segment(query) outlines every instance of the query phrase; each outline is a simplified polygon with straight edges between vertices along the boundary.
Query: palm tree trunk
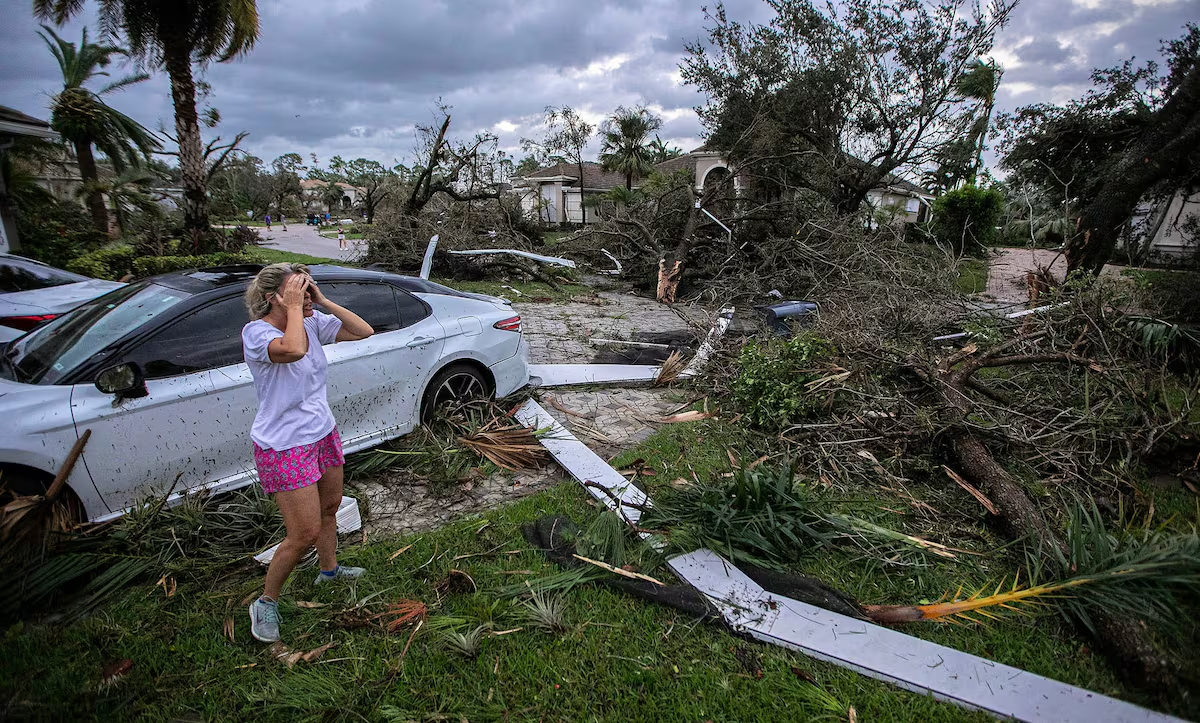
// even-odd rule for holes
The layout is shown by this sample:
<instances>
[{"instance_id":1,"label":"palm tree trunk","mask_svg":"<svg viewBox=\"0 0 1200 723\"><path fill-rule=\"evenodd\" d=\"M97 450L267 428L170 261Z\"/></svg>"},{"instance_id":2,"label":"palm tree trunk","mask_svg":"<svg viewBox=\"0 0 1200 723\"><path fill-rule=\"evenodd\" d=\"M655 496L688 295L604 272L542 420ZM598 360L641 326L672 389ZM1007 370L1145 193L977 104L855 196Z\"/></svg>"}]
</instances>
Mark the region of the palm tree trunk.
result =
<instances>
[{"instance_id":1,"label":"palm tree trunk","mask_svg":"<svg viewBox=\"0 0 1200 723\"><path fill-rule=\"evenodd\" d=\"M184 230L206 232L209 228L207 201L207 171L204 160L190 56L186 50L167 48L165 64L170 80L172 98L175 110L175 125L179 148L180 166L183 190Z\"/></svg>"},{"instance_id":2,"label":"palm tree trunk","mask_svg":"<svg viewBox=\"0 0 1200 723\"><path fill-rule=\"evenodd\" d=\"M110 231L108 214L101 191L95 187L98 181L98 172L90 140L85 138L74 141L76 159L79 166L80 175L85 185L91 186L93 190L86 195L86 204L96 227L106 234Z\"/></svg>"}]
</instances>

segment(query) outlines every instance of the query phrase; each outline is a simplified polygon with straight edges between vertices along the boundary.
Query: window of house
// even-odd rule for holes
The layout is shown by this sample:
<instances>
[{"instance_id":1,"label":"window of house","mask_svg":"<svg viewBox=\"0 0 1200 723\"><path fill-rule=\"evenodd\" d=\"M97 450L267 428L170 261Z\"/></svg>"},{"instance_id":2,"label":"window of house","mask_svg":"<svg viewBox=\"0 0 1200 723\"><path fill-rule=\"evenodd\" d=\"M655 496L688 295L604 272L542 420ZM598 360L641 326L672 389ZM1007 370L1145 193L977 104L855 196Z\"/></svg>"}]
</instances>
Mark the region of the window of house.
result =
<instances>
[{"instance_id":1,"label":"window of house","mask_svg":"<svg viewBox=\"0 0 1200 723\"><path fill-rule=\"evenodd\" d=\"M375 333L383 333L396 330L403 327L393 287L381 283L359 282L328 282L320 284L321 292L331 300L360 316L371 326Z\"/></svg>"},{"instance_id":2,"label":"window of house","mask_svg":"<svg viewBox=\"0 0 1200 723\"><path fill-rule=\"evenodd\" d=\"M138 363L147 379L171 377L239 363L243 361L241 331L246 322L246 314L241 297L231 297L217 301L191 313L157 333L124 356L124 360Z\"/></svg>"},{"instance_id":3,"label":"window of house","mask_svg":"<svg viewBox=\"0 0 1200 723\"><path fill-rule=\"evenodd\" d=\"M920 198L909 198L906 202L905 208L906 212L911 213L915 213L919 211L920 205Z\"/></svg>"}]
</instances>

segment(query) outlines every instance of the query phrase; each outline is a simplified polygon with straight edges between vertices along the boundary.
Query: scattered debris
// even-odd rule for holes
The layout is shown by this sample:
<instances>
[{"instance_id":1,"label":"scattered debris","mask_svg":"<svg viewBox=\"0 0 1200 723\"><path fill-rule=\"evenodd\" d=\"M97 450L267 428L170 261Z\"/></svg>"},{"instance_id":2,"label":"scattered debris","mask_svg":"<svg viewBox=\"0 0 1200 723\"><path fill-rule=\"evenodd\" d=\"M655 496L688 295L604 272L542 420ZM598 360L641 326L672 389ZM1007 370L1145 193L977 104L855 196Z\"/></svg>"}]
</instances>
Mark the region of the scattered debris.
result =
<instances>
[{"instance_id":1,"label":"scattered debris","mask_svg":"<svg viewBox=\"0 0 1200 723\"><path fill-rule=\"evenodd\" d=\"M997 515L998 512L994 504L979 490L947 466L943 465L942 468L949 477L978 501L991 515Z\"/></svg>"},{"instance_id":2,"label":"scattered debris","mask_svg":"<svg viewBox=\"0 0 1200 723\"><path fill-rule=\"evenodd\" d=\"M458 442L464 447L484 457L502 469L513 471L541 466L546 456L546 449L538 443L536 431L513 422L509 417L495 416L472 434L458 437Z\"/></svg>"},{"instance_id":3,"label":"scattered debris","mask_svg":"<svg viewBox=\"0 0 1200 723\"><path fill-rule=\"evenodd\" d=\"M575 262L564 258L541 255L525 251L512 249L478 249L476 250L453 250L449 251L450 254L461 255L475 255L508 254L519 256L543 263L571 268L576 268Z\"/></svg>"},{"instance_id":4,"label":"scattered debris","mask_svg":"<svg viewBox=\"0 0 1200 723\"><path fill-rule=\"evenodd\" d=\"M345 534L357 531L362 528L362 519L357 500L343 495L337 513L337 529L340 534ZM278 548L279 542L253 557L255 560L264 565L269 564Z\"/></svg>"},{"instance_id":5,"label":"scattered debris","mask_svg":"<svg viewBox=\"0 0 1200 723\"><path fill-rule=\"evenodd\" d=\"M428 280L430 276L433 259L439 239L439 235L433 235L430 240L425 253L420 271L419 278Z\"/></svg>"},{"instance_id":6,"label":"scattered debris","mask_svg":"<svg viewBox=\"0 0 1200 723\"><path fill-rule=\"evenodd\" d=\"M133 660L125 658L113 660L105 664L102 668L100 682L101 687L106 687L114 685L117 681L129 673L132 669L134 665Z\"/></svg>"},{"instance_id":7,"label":"scattered debris","mask_svg":"<svg viewBox=\"0 0 1200 723\"><path fill-rule=\"evenodd\" d=\"M661 367L652 365L582 364L529 364L530 386L547 387L605 383L624 383L651 382L656 379Z\"/></svg>"},{"instance_id":8,"label":"scattered debris","mask_svg":"<svg viewBox=\"0 0 1200 723\"><path fill-rule=\"evenodd\" d=\"M721 309L708 334L687 367L682 373L682 377L692 377L699 373L704 367L715 350L717 342L726 333L731 323L735 310L732 306Z\"/></svg>"},{"instance_id":9,"label":"scattered debris","mask_svg":"<svg viewBox=\"0 0 1200 723\"><path fill-rule=\"evenodd\" d=\"M578 560L598 567L623 577L642 580L661 586L665 584L654 578L610 565L604 562L574 554L573 557Z\"/></svg>"},{"instance_id":10,"label":"scattered debris","mask_svg":"<svg viewBox=\"0 0 1200 723\"><path fill-rule=\"evenodd\" d=\"M588 343L594 345L616 345L646 348L671 349L671 345L667 344L635 341L599 338L589 338Z\"/></svg>"},{"instance_id":11,"label":"scattered debris","mask_svg":"<svg viewBox=\"0 0 1200 723\"><path fill-rule=\"evenodd\" d=\"M610 252L606 249L602 248L599 250L614 263L615 268L611 270L597 269L597 273L608 275L622 275L623 267L620 261Z\"/></svg>"},{"instance_id":12,"label":"scattered debris","mask_svg":"<svg viewBox=\"0 0 1200 723\"><path fill-rule=\"evenodd\" d=\"M684 370L684 364L682 352L677 351L673 351L663 363L654 381L654 386L664 386L678 379Z\"/></svg>"}]
</instances>

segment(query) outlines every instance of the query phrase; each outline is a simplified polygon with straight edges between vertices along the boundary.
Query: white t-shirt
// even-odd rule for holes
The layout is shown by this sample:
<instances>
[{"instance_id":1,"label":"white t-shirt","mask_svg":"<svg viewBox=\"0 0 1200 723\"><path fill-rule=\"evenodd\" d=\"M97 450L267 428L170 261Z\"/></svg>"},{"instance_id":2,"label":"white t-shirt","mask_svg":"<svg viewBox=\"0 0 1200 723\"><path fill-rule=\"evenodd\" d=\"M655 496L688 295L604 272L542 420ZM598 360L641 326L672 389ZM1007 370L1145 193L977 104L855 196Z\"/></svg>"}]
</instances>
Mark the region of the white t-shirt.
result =
<instances>
[{"instance_id":1,"label":"white t-shirt","mask_svg":"<svg viewBox=\"0 0 1200 723\"><path fill-rule=\"evenodd\" d=\"M253 378L259 407L251 430L251 438L260 448L280 451L316 442L328 435L336 425L328 403L326 386L327 360L321 345L335 342L342 323L335 317L315 310L314 315L303 320L308 342L308 350L304 357L292 363L275 363L269 359L268 348L271 341L284 336L284 332L263 319L252 321L244 326L242 334L244 357Z\"/></svg>"}]
</instances>

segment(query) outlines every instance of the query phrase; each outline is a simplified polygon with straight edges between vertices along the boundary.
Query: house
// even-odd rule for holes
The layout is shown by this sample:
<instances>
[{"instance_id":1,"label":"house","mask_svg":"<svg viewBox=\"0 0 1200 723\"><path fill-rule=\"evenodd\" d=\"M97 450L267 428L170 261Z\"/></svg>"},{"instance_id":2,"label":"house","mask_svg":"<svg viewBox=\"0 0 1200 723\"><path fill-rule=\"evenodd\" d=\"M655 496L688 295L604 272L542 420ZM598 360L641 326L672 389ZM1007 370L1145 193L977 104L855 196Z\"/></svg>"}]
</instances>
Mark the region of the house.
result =
<instances>
[{"instance_id":1,"label":"house","mask_svg":"<svg viewBox=\"0 0 1200 723\"><path fill-rule=\"evenodd\" d=\"M34 138L57 140L59 135L51 129L49 123L4 106L0 106L0 157L20 138ZM20 248L14 212L7 194L4 178L0 174L0 252L10 252Z\"/></svg>"},{"instance_id":2,"label":"house","mask_svg":"<svg viewBox=\"0 0 1200 723\"><path fill-rule=\"evenodd\" d=\"M584 183L580 185L578 165L570 163L560 163L540 168L524 177L516 180L515 189L522 194L522 207L528 215L548 224L581 222L580 203L584 196L601 194L625 183L625 177L619 173L604 171L598 163L584 162L583 167ZM734 192L739 195L747 191L749 185L720 153L701 146L690 152L657 164L655 170L666 175L683 170L689 171L695 180L696 191L701 192L714 184L724 182L732 176ZM917 185L890 175L886 185L869 192L866 202L875 209L893 209L897 219L906 222L919 222L927 219L933 194ZM587 216L588 223L602 216L589 209Z\"/></svg>"},{"instance_id":3,"label":"house","mask_svg":"<svg viewBox=\"0 0 1200 723\"><path fill-rule=\"evenodd\" d=\"M305 179L300 181L302 202L306 210L313 208L325 208L325 191L330 182L313 179ZM348 210L358 205L366 190L344 182L335 182L335 185L342 189L341 210Z\"/></svg>"},{"instance_id":4,"label":"house","mask_svg":"<svg viewBox=\"0 0 1200 723\"><path fill-rule=\"evenodd\" d=\"M1174 194L1167 203L1165 209L1153 208L1148 204L1142 205L1135 214L1135 220L1142 218L1149 226L1148 256L1164 259L1181 259L1197 256L1200 252L1200 193L1189 193L1182 189Z\"/></svg>"}]
</instances>

